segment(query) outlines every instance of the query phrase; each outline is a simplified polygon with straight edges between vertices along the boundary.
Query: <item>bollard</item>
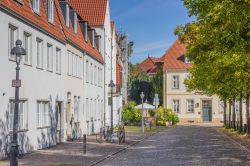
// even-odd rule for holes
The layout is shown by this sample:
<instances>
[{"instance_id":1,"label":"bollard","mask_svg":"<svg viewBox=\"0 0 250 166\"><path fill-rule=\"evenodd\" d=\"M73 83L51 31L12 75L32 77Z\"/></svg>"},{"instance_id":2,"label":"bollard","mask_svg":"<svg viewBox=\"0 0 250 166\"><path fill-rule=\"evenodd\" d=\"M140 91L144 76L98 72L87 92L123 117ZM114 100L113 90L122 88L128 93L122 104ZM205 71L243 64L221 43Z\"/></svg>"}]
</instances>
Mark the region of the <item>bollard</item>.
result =
<instances>
[{"instance_id":1,"label":"bollard","mask_svg":"<svg viewBox=\"0 0 250 166\"><path fill-rule=\"evenodd\" d=\"M83 154L86 154L86 134L84 134L83 137Z\"/></svg>"}]
</instances>

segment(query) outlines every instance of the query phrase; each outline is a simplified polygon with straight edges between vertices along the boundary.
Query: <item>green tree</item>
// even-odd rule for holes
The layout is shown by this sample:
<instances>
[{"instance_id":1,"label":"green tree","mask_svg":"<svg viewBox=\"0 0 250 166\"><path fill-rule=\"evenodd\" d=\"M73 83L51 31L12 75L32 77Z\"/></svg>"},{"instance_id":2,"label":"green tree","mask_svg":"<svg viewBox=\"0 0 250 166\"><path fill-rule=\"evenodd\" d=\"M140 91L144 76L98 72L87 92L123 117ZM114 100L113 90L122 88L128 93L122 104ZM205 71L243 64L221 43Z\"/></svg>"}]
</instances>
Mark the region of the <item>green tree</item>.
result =
<instances>
[{"instance_id":1,"label":"green tree","mask_svg":"<svg viewBox=\"0 0 250 166\"><path fill-rule=\"evenodd\" d=\"M163 65L161 65L157 70L157 74L151 78L151 82L153 87L153 92L158 94L159 96L160 105L162 105L163 101Z\"/></svg>"},{"instance_id":2,"label":"green tree","mask_svg":"<svg viewBox=\"0 0 250 166\"><path fill-rule=\"evenodd\" d=\"M220 96L223 101L232 101L245 99L247 104L247 115L249 114L249 98L250 90L249 86L250 76L250 9L250 0L222 0L224 1L212 0L209 1L205 0L183 0L189 12L189 16L195 16L197 20L182 26L183 25L177 27L175 32L179 37L187 46L187 56L193 65L191 70L192 78L186 81L186 83L190 89L200 93L211 95L215 94ZM247 117L248 131L249 131L250 122L248 115ZM241 116L240 125L240 130L242 130L242 118ZM232 122L232 126L235 127L235 121L233 117ZM231 122L230 115L227 119ZM233 108L233 115L235 112L235 108ZM231 110L231 105L229 109ZM242 117L242 109L241 112Z\"/></svg>"}]
</instances>

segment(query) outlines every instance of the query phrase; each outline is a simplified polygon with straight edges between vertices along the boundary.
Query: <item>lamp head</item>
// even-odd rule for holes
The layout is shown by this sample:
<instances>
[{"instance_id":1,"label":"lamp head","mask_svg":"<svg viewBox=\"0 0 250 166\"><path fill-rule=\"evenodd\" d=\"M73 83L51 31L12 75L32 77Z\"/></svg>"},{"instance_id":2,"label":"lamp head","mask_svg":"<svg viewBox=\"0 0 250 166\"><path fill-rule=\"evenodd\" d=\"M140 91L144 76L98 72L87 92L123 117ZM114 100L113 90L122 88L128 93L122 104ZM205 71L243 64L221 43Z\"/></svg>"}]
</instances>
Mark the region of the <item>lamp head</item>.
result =
<instances>
[{"instance_id":1,"label":"lamp head","mask_svg":"<svg viewBox=\"0 0 250 166\"><path fill-rule=\"evenodd\" d=\"M21 40L17 40L16 42L16 46L11 49L11 53L12 55L16 55L16 60L19 64L21 60L21 58L24 54L25 55L26 55L26 51L22 46L22 41Z\"/></svg>"}]
</instances>

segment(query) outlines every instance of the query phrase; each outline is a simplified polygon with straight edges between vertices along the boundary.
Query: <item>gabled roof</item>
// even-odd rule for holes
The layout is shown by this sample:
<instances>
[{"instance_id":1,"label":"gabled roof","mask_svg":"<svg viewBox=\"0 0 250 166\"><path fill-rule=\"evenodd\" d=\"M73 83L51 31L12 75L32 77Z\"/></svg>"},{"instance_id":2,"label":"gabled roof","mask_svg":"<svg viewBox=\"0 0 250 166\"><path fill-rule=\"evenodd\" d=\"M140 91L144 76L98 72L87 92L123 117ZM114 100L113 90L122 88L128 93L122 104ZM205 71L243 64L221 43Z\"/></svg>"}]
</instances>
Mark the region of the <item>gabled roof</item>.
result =
<instances>
[{"instance_id":1,"label":"gabled roof","mask_svg":"<svg viewBox=\"0 0 250 166\"><path fill-rule=\"evenodd\" d=\"M83 35L85 33L83 32L82 31L79 23L79 19L77 22L77 33L75 33L72 25L71 20L69 27L66 27L65 21L58 1L56 0L55 3L56 8L58 13L60 22L61 22L62 28L67 40L74 44L85 51L91 56L95 59L102 63L104 63L104 61L101 54L97 49L96 44L94 48L92 46L89 37L86 42Z\"/></svg>"},{"instance_id":2,"label":"gabled roof","mask_svg":"<svg viewBox=\"0 0 250 166\"><path fill-rule=\"evenodd\" d=\"M168 70L171 69L187 69L191 67L191 64L189 63L185 63L185 58L186 48L184 44L183 44L178 40L175 41L175 42L166 52L161 58L164 62L164 69Z\"/></svg>"},{"instance_id":3,"label":"gabled roof","mask_svg":"<svg viewBox=\"0 0 250 166\"><path fill-rule=\"evenodd\" d=\"M106 13L107 8L108 4L108 0L68 0L70 5L76 10L81 17L89 22L89 25L94 26L99 26L104 25Z\"/></svg>"},{"instance_id":4,"label":"gabled roof","mask_svg":"<svg viewBox=\"0 0 250 166\"><path fill-rule=\"evenodd\" d=\"M148 58L144 60L144 61L139 64L139 66L144 72L149 73L156 73L158 68L158 65L155 63L161 62L161 59L159 58L148 57Z\"/></svg>"},{"instance_id":5,"label":"gabled roof","mask_svg":"<svg viewBox=\"0 0 250 166\"><path fill-rule=\"evenodd\" d=\"M54 10L54 22L52 23L51 24L48 20L47 12L46 11L48 7L44 5L49 4L45 1L43 1L47 3L42 3L44 2L40 0L40 9L39 14L35 13L30 2L30 0L23 0L23 3L21 4L16 1L12 0L0 0L0 7L3 7L9 11L16 14L19 17L25 21L35 26L35 27L45 31L50 35L63 42L65 42L65 40L63 32L62 32L58 16L56 12L56 10Z\"/></svg>"}]
</instances>

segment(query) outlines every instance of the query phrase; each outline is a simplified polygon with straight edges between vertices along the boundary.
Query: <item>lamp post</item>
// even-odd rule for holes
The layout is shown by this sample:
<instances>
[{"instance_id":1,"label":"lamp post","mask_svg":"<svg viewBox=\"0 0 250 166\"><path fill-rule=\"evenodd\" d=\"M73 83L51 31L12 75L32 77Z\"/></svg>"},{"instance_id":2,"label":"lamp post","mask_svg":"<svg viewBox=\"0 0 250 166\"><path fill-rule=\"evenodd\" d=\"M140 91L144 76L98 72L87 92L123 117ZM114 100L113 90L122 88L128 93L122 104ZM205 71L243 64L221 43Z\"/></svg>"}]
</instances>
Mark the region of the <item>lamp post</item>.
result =
<instances>
[{"instance_id":1,"label":"lamp post","mask_svg":"<svg viewBox=\"0 0 250 166\"><path fill-rule=\"evenodd\" d=\"M16 80L13 80L12 82L12 86L15 87L15 106L14 113L13 128L13 132L11 144L10 157L10 166L18 166L17 155L18 157L18 144L17 140L18 134L18 119L19 101L19 87L21 87L21 82L19 79L19 72L20 68L19 66L21 61L22 55L26 55L26 51L25 50L22 46L22 42L21 40L17 40L16 42L16 46L15 47L11 49L11 54L14 55L15 55L16 67Z\"/></svg>"},{"instance_id":2,"label":"lamp post","mask_svg":"<svg viewBox=\"0 0 250 166\"><path fill-rule=\"evenodd\" d=\"M142 108L141 121L141 128L143 134L144 132L144 121L143 114L144 110L143 105L143 100L145 96L143 92L142 91L140 95L142 102Z\"/></svg>"},{"instance_id":3,"label":"lamp post","mask_svg":"<svg viewBox=\"0 0 250 166\"><path fill-rule=\"evenodd\" d=\"M158 108L159 104L159 99L158 94L155 94L154 100L155 112L155 123L156 121L155 125L157 126L157 113L156 109Z\"/></svg>"},{"instance_id":4,"label":"lamp post","mask_svg":"<svg viewBox=\"0 0 250 166\"><path fill-rule=\"evenodd\" d=\"M113 134L113 89L115 86L114 82L112 81L114 80L111 80L109 86L111 90L110 89L111 99L111 131Z\"/></svg>"}]
</instances>

